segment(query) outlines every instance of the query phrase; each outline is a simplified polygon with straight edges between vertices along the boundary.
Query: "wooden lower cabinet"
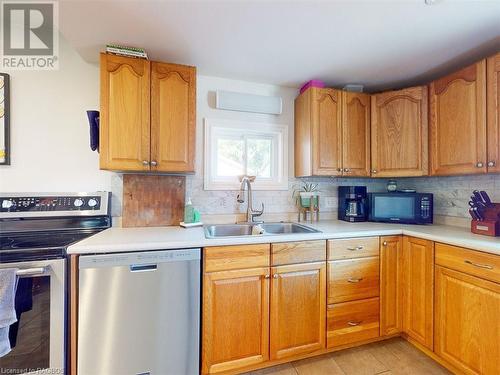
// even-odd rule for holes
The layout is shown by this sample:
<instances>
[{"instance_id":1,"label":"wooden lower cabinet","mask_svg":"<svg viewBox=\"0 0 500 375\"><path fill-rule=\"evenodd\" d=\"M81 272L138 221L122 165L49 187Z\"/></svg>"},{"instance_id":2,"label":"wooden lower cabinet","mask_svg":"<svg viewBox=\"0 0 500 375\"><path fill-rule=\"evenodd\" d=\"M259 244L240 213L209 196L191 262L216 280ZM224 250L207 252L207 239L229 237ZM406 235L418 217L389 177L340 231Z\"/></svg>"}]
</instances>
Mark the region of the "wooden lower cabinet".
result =
<instances>
[{"instance_id":1,"label":"wooden lower cabinet","mask_svg":"<svg viewBox=\"0 0 500 375\"><path fill-rule=\"evenodd\" d=\"M379 297L368 299L346 302L328 306L327 319L327 348L335 347L375 338L379 336L379 316L380 312L379 303Z\"/></svg>"},{"instance_id":2,"label":"wooden lower cabinet","mask_svg":"<svg viewBox=\"0 0 500 375\"><path fill-rule=\"evenodd\" d=\"M203 374L209 374L238 369L267 361L269 357L269 291L270 283L268 267L208 273L204 274L202 346L202 370Z\"/></svg>"},{"instance_id":3,"label":"wooden lower cabinet","mask_svg":"<svg viewBox=\"0 0 500 375\"><path fill-rule=\"evenodd\" d=\"M436 266L436 272L435 351L437 355L457 368L467 374L495 375L500 373L500 284L492 282L439 266Z\"/></svg>"},{"instance_id":4,"label":"wooden lower cabinet","mask_svg":"<svg viewBox=\"0 0 500 375\"><path fill-rule=\"evenodd\" d=\"M403 299L403 287L402 283L403 275L403 240L402 236L387 236L385 237L380 237L380 335L383 336L400 333L402 331L403 319L403 313L402 309Z\"/></svg>"},{"instance_id":5,"label":"wooden lower cabinet","mask_svg":"<svg viewBox=\"0 0 500 375\"><path fill-rule=\"evenodd\" d=\"M275 360L310 352L325 348L326 318L326 267L325 262L310 263L271 267L272 273L270 319L270 360Z\"/></svg>"},{"instance_id":6,"label":"wooden lower cabinet","mask_svg":"<svg viewBox=\"0 0 500 375\"><path fill-rule=\"evenodd\" d=\"M403 329L406 334L413 339L431 350L433 349L433 318L434 308L433 304L434 280L434 242L412 237L404 237L403 242L403 283L404 287L403 291Z\"/></svg>"}]
</instances>

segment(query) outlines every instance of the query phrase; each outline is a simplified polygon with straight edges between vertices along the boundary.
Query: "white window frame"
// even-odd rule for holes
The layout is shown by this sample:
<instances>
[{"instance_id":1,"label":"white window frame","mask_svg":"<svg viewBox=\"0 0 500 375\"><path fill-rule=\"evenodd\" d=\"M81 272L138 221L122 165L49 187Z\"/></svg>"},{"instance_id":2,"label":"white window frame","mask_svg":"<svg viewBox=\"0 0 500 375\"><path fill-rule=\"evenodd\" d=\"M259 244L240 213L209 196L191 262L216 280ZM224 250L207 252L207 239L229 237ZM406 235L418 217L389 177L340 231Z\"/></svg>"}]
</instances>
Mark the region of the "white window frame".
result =
<instances>
[{"instance_id":1,"label":"white window frame","mask_svg":"<svg viewBox=\"0 0 500 375\"><path fill-rule=\"evenodd\" d=\"M271 178L263 178L257 177L254 183L252 183L252 188L256 190L288 190L288 126L280 124L235 121L231 120L211 119L204 118L204 190L239 190L240 186L240 182L237 176L227 177L217 177L215 174L217 169L216 160L216 137L221 134L225 134L228 136L239 134L249 138L255 137L273 139L272 146L277 151L273 151L271 156L274 160L271 166Z\"/></svg>"}]
</instances>

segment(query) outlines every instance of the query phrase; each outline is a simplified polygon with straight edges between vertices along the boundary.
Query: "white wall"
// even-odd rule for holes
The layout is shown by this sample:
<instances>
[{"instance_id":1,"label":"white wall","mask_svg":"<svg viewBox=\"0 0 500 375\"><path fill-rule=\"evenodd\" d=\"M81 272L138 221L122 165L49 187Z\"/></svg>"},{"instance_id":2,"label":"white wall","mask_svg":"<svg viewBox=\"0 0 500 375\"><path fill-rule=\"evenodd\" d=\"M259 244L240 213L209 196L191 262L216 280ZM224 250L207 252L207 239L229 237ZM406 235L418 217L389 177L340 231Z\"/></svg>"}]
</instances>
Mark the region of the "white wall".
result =
<instances>
[{"instance_id":1,"label":"white wall","mask_svg":"<svg viewBox=\"0 0 500 375\"><path fill-rule=\"evenodd\" d=\"M89 109L98 109L99 99L99 71L97 66L88 64L68 45L64 39L60 37L60 69L56 71L7 71L11 76L11 166L0 166L0 192L45 192L109 190L111 186L111 172L99 171L98 156L97 152L92 152L89 147L89 128L85 111Z\"/></svg>"}]
</instances>

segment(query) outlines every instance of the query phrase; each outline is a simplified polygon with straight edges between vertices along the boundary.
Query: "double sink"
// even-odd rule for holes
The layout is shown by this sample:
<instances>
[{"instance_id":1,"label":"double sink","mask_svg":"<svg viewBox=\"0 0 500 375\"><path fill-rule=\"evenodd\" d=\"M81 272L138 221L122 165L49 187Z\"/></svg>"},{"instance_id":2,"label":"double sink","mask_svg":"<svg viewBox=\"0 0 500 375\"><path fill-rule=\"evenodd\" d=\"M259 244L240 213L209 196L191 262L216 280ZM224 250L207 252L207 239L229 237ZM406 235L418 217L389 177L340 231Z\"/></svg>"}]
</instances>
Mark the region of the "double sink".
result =
<instances>
[{"instance_id":1,"label":"double sink","mask_svg":"<svg viewBox=\"0 0 500 375\"><path fill-rule=\"evenodd\" d=\"M253 236L278 235L302 233L321 233L321 231L315 229L301 224L290 222L279 222L277 223L253 223L231 224L209 225L204 226L205 237L209 239L215 238L234 237Z\"/></svg>"}]
</instances>

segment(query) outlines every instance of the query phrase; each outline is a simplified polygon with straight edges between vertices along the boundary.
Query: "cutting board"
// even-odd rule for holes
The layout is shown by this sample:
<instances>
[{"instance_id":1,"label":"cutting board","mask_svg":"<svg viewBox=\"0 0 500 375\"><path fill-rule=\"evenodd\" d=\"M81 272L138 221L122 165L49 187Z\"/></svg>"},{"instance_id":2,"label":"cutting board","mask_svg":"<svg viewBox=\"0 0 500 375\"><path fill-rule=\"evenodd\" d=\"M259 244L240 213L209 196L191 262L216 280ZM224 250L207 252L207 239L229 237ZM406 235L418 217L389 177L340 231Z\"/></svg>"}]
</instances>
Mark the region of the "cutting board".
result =
<instances>
[{"instance_id":1,"label":"cutting board","mask_svg":"<svg viewBox=\"0 0 500 375\"><path fill-rule=\"evenodd\" d=\"M123 202L122 227L136 227L159 226L177 225L184 219L185 191L185 176L176 176L133 174L125 174L123 177Z\"/></svg>"}]
</instances>

